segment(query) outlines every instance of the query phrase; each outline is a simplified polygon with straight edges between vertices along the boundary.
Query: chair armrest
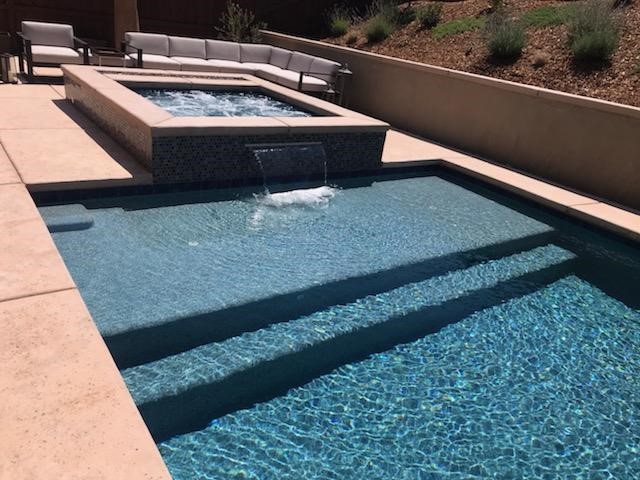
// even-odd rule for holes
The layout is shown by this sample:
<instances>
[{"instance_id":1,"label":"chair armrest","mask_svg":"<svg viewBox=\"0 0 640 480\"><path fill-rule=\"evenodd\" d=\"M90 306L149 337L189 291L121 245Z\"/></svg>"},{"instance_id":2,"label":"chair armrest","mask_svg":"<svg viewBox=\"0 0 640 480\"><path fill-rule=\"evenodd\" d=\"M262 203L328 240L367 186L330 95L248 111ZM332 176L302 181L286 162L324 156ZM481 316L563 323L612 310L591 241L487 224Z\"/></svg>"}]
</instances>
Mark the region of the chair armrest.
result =
<instances>
[{"instance_id":1,"label":"chair armrest","mask_svg":"<svg viewBox=\"0 0 640 480\"><path fill-rule=\"evenodd\" d=\"M302 71L298 73L300 73L298 85L298 91L302 91L302 87L303 83L304 75L312 76L317 75L328 76L330 75L325 72ZM333 75L331 81L327 82L331 87L332 87L336 86L334 84L337 78L337 73Z\"/></svg>"},{"instance_id":2,"label":"chair armrest","mask_svg":"<svg viewBox=\"0 0 640 480\"><path fill-rule=\"evenodd\" d=\"M74 36L73 38L74 42L74 45L76 48L81 47L83 51L83 64L85 65L89 65L89 46L87 42L79 38Z\"/></svg>"},{"instance_id":3,"label":"chair armrest","mask_svg":"<svg viewBox=\"0 0 640 480\"><path fill-rule=\"evenodd\" d=\"M137 47L131 43L124 41L122 41L121 46L122 50L126 53L127 53L127 48L131 48L135 49L137 54L136 65L137 68L143 68L143 49Z\"/></svg>"}]
</instances>

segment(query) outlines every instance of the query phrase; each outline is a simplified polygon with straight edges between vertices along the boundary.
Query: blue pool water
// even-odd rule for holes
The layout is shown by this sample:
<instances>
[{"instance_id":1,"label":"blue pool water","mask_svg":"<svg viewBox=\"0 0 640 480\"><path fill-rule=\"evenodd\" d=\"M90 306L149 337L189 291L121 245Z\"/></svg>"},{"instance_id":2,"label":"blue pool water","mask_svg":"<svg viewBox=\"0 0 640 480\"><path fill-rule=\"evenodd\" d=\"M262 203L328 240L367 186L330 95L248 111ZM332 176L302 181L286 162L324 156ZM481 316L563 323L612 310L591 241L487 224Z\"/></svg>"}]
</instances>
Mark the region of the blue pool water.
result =
<instances>
[{"instance_id":1,"label":"blue pool water","mask_svg":"<svg viewBox=\"0 0 640 480\"><path fill-rule=\"evenodd\" d=\"M214 116L233 117L254 116L277 117L305 117L314 116L310 112L286 102L277 99L266 94L255 91L199 90L195 89L186 90L173 89L135 89L134 91L175 116Z\"/></svg>"},{"instance_id":2,"label":"blue pool water","mask_svg":"<svg viewBox=\"0 0 640 480\"><path fill-rule=\"evenodd\" d=\"M625 245L454 177L404 177L347 179L338 186L265 195L254 191L209 191L90 200L74 205L40 207L54 238L147 423L174 478L334 479L389 478L637 478L640 474L640 258L637 247Z\"/></svg>"}]
</instances>

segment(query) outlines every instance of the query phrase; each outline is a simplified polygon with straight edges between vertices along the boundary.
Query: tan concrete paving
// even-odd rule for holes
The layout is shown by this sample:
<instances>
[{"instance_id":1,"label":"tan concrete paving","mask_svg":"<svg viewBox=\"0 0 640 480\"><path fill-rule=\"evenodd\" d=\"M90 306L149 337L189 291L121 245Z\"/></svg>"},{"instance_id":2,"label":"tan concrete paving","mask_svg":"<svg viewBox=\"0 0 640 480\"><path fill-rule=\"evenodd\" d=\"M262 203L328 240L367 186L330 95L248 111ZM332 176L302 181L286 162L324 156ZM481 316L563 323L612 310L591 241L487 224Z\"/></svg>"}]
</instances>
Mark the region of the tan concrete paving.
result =
<instances>
[{"instance_id":1,"label":"tan concrete paving","mask_svg":"<svg viewBox=\"0 0 640 480\"><path fill-rule=\"evenodd\" d=\"M25 129L82 128L87 121L77 110L73 109L70 103L61 99L53 100L45 98L12 98L2 98L2 115L0 115L0 129ZM7 86L0 86L1 91Z\"/></svg>"},{"instance_id":2,"label":"tan concrete paving","mask_svg":"<svg viewBox=\"0 0 640 480\"><path fill-rule=\"evenodd\" d=\"M24 98L31 99L35 98L44 99L57 99L64 98L64 95L61 96L59 92L52 85L17 85L10 84L8 85L0 85L0 100L1 98L4 106L4 99L9 98Z\"/></svg>"},{"instance_id":3,"label":"tan concrete paving","mask_svg":"<svg viewBox=\"0 0 640 480\"><path fill-rule=\"evenodd\" d=\"M170 479L169 474L139 414L109 353L77 291L72 290L29 297L0 303L0 323L2 331L0 338L0 416L2 423L0 438L0 478L9 480L68 479Z\"/></svg>"},{"instance_id":4,"label":"tan concrete paving","mask_svg":"<svg viewBox=\"0 0 640 480\"><path fill-rule=\"evenodd\" d=\"M4 184L17 183L21 183L21 180L17 172L1 144L0 145L0 185Z\"/></svg>"},{"instance_id":5,"label":"tan concrete paving","mask_svg":"<svg viewBox=\"0 0 640 480\"><path fill-rule=\"evenodd\" d=\"M10 299L71 288L75 286L55 245L49 234L47 229L25 186L21 184L0 185L0 267L0 301Z\"/></svg>"},{"instance_id":6,"label":"tan concrete paving","mask_svg":"<svg viewBox=\"0 0 640 480\"><path fill-rule=\"evenodd\" d=\"M455 154L456 152L433 143L428 142L415 136L395 130L388 130L383 152L383 163L410 162L441 159L448 156Z\"/></svg>"},{"instance_id":7,"label":"tan concrete paving","mask_svg":"<svg viewBox=\"0 0 640 480\"><path fill-rule=\"evenodd\" d=\"M23 181L33 190L41 190L47 186L51 189L60 189L64 183L69 188L94 188L106 183L110 186L152 183L151 174L145 169L123 148L102 131L95 129L86 130L75 128L66 129L0 130L0 140Z\"/></svg>"}]
</instances>

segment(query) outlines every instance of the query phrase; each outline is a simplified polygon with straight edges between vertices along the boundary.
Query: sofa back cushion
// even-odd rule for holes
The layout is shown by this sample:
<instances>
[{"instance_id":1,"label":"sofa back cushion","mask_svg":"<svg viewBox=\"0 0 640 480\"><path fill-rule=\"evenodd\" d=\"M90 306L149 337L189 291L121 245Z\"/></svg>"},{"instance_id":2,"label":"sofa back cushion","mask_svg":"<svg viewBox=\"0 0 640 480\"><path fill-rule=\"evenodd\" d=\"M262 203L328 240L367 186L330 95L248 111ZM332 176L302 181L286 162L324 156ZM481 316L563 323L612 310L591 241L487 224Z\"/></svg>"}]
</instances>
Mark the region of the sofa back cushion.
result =
<instances>
[{"instance_id":1,"label":"sofa back cushion","mask_svg":"<svg viewBox=\"0 0 640 480\"><path fill-rule=\"evenodd\" d=\"M278 67L284 69L286 69L292 56L292 52L288 50L276 47L272 47L271 56L269 62L270 64Z\"/></svg>"},{"instance_id":2,"label":"sofa back cushion","mask_svg":"<svg viewBox=\"0 0 640 480\"><path fill-rule=\"evenodd\" d=\"M125 41L132 45L127 47L127 53L135 53L137 48L143 49L143 53L169 56L169 39L166 35L149 33L135 32L125 32Z\"/></svg>"},{"instance_id":3,"label":"sofa back cushion","mask_svg":"<svg viewBox=\"0 0 640 480\"><path fill-rule=\"evenodd\" d=\"M173 36L169 36L169 56L183 57L206 58L206 53L205 40L203 39Z\"/></svg>"},{"instance_id":4,"label":"sofa back cushion","mask_svg":"<svg viewBox=\"0 0 640 480\"><path fill-rule=\"evenodd\" d=\"M240 61L244 63L260 63L269 64L269 59L270 61L272 47L268 45L254 44L240 44L240 54L241 56Z\"/></svg>"},{"instance_id":5,"label":"sofa back cushion","mask_svg":"<svg viewBox=\"0 0 640 480\"><path fill-rule=\"evenodd\" d=\"M206 39L206 59L226 60L236 62L240 62L240 44L234 42Z\"/></svg>"},{"instance_id":6,"label":"sofa back cushion","mask_svg":"<svg viewBox=\"0 0 640 480\"><path fill-rule=\"evenodd\" d=\"M296 72L307 72L311 70L311 65L315 57L303 53L297 52L293 52L289 63L286 69Z\"/></svg>"},{"instance_id":7,"label":"sofa back cushion","mask_svg":"<svg viewBox=\"0 0 640 480\"><path fill-rule=\"evenodd\" d=\"M27 21L23 21L21 26L24 37L32 42L33 45L42 45L74 48L74 34L72 25Z\"/></svg>"},{"instance_id":8,"label":"sofa back cushion","mask_svg":"<svg viewBox=\"0 0 640 480\"><path fill-rule=\"evenodd\" d=\"M325 59L317 57L313 59L310 70L312 76L319 78L327 82L331 82L334 80L337 73L341 65L338 63Z\"/></svg>"}]
</instances>

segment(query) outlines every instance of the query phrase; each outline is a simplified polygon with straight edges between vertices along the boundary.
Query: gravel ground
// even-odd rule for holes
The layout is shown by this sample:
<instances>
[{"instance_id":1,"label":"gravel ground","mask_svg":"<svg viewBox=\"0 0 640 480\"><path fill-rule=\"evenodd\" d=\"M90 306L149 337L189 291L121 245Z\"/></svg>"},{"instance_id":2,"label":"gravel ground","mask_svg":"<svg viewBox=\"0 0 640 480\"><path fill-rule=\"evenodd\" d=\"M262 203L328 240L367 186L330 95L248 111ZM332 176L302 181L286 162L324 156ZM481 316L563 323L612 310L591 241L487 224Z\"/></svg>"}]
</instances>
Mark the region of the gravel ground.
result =
<instances>
[{"instance_id":1,"label":"gravel ground","mask_svg":"<svg viewBox=\"0 0 640 480\"><path fill-rule=\"evenodd\" d=\"M567 30L565 26L558 26L527 29L527 43L521 58L511 65L497 64L489 59L481 30L462 33L436 40L428 30L421 30L415 22L400 29L384 41L375 45L368 44L360 26L355 26L350 33L340 38L325 39L329 42L344 45L348 36L358 34L358 40L352 47L386 55L542 87L636 106L640 106L640 0L634 0L628 5L617 10L620 23L620 42L610 65L598 67L577 64L572 60L567 40ZM461 0L444 3L442 22L462 17L483 15L490 10L490 0ZM510 12L515 15L538 6L567 3L549 0L512 0L505 2ZM546 63L539 67L533 66L536 57L545 57ZM429 2L413 2L414 5L425 4Z\"/></svg>"}]
</instances>

